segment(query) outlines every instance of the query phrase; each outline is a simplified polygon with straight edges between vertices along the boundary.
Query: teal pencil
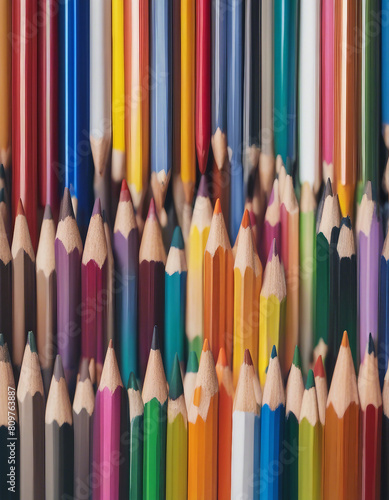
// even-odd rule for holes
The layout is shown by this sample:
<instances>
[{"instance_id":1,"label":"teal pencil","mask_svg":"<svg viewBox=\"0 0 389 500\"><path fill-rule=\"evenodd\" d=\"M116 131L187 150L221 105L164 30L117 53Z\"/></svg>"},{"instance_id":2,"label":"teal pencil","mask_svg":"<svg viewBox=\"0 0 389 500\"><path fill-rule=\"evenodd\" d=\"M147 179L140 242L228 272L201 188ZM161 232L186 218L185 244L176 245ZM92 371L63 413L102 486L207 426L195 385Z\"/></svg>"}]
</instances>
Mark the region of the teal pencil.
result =
<instances>
[{"instance_id":1,"label":"teal pencil","mask_svg":"<svg viewBox=\"0 0 389 500\"><path fill-rule=\"evenodd\" d=\"M171 374L175 355L177 352L181 365L184 361L185 345L185 318L186 296L187 267L185 255L185 248L181 230L178 225L174 230L170 250L167 259L165 269L165 329L164 352L164 364L166 373Z\"/></svg>"}]
</instances>

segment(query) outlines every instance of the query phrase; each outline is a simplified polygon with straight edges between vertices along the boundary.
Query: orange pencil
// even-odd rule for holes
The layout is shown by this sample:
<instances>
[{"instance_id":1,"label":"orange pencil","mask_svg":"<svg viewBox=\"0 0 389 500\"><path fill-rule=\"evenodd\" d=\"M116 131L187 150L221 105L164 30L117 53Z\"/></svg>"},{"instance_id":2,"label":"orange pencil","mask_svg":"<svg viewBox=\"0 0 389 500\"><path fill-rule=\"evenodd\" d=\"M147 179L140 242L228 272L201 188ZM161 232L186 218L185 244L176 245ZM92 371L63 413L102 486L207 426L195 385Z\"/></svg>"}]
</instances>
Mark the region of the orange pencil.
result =
<instances>
[{"instance_id":1,"label":"orange pencil","mask_svg":"<svg viewBox=\"0 0 389 500\"><path fill-rule=\"evenodd\" d=\"M202 352L192 401L188 413L189 434L188 449L188 500L217 500L217 478L218 426L218 382L213 358L207 338L205 339Z\"/></svg>"},{"instance_id":2,"label":"orange pencil","mask_svg":"<svg viewBox=\"0 0 389 500\"><path fill-rule=\"evenodd\" d=\"M232 417L234 393L232 375L231 369L228 365L224 348L221 348L216 366L216 372L218 380L219 388L218 441L218 500L231 500L231 462L232 440Z\"/></svg>"},{"instance_id":3,"label":"orange pencil","mask_svg":"<svg viewBox=\"0 0 389 500\"><path fill-rule=\"evenodd\" d=\"M208 340L216 362L221 346L225 348L228 363L231 367L232 361L233 321L233 274L234 260L223 216L219 199L217 199L212 220L204 257L204 338Z\"/></svg>"}]
</instances>

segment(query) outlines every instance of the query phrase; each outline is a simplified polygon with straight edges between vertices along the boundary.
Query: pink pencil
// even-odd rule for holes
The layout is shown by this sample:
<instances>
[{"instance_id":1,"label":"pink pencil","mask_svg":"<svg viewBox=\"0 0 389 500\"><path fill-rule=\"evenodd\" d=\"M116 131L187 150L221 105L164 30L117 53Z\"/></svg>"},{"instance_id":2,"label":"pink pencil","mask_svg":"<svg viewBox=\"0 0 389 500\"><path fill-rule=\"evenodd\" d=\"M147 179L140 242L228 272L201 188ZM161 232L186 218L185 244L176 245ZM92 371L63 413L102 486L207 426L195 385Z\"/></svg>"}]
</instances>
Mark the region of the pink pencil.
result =
<instances>
[{"instance_id":1,"label":"pink pencil","mask_svg":"<svg viewBox=\"0 0 389 500\"><path fill-rule=\"evenodd\" d=\"M279 183L278 179L275 179L266 211L263 228L263 239L261 253L261 260L264 267L266 264L268 255L274 239L276 240L277 249L281 249L281 231L280 210L279 187Z\"/></svg>"}]
</instances>

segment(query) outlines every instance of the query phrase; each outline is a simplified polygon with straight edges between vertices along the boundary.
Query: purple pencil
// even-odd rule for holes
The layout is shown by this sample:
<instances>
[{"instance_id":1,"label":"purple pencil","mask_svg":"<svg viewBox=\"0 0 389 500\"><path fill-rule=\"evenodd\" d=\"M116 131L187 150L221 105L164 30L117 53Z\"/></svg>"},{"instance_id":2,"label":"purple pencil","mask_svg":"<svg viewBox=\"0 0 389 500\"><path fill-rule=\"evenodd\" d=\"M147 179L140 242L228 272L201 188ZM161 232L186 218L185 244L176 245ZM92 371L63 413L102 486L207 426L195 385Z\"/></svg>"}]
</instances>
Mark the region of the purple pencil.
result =
<instances>
[{"instance_id":1,"label":"purple pencil","mask_svg":"<svg viewBox=\"0 0 389 500\"><path fill-rule=\"evenodd\" d=\"M61 356L71 399L74 395L80 352L81 318L80 314L81 290L80 275L81 271L82 243L77 223L75 219L69 189L65 188L60 210L59 219L55 241L55 256L57 279L57 351Z\"/></svg>"},{"instance_id":2,"label":"purple pencil","mask_svg":"<svg viewBox=\"0 0 389 500\"><path fill-rule=\"evenodd\" d=\"M126 180L123 180L119 199L113 235L113 249L115 260L116 330L116 346L119 346L119 363L122 379L127 381L132 370L138 377L138 344L137 340L138 312L138 283L139 261L139 234L131 198Z\"/></svg>"},{"instance_id":3,"label":"purple pencil","mask_svg":"<svg viewBox=\"0 0 389 500\"><path fill-rule=\"evenodd\" d=\"M262 264L265 266L274 238L278 249L281 250L281 233L280 210L279 185L278 179L275 179L266 211L263 227L263 239L261 257Z\"/></svg>"},{"instance_id":4,"label":"purple pencil","mask_svg":"<svg viewBox=\"0 0 389 500\"><path fill-rule=\"evenodd\" d=\"M359 330L360 352L360 361L362 364L365 353L365 349L369 338L369 334L371 333L376 344L377 341L378 331L378 306L379 274L380 256L382 245L382 230L377 211L376 203L372 199L372 192L370 180L366 186L359 210L357 227L358 235L359 297Z\"/></svg>"},{"instance_id":5,"label":"purple pencil","mask_svg":"<svg viewBox=\"0 0 389 500\"><path fill-rule=\"evenodd\" d=\"M92 486L93 491L92 500L117 500L124 497L124 493L127 485L125 483L128 472L126 454L124 447L125 439L120 439L125 431L127 422L126 413L125 394L115 354L111 340L107 351L99 387L96 394L94 423L93 458L93 467L98 479Z\"/></svg>"}]
</instances>

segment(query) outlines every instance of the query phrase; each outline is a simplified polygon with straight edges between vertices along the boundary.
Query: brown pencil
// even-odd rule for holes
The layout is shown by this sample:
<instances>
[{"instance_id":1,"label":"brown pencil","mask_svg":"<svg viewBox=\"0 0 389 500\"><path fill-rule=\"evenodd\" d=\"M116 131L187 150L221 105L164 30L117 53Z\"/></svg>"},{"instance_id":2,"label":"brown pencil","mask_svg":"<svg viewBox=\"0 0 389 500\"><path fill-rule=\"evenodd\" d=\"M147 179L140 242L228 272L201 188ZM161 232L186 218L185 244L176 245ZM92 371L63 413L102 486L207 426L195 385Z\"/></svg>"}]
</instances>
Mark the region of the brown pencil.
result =
<instances>
[{"instance_id":1,"label":"brown pencil","mask_svg":"<svg viewBox=\"0 0 389 500\"><path fill-rule=\"evenodd\" d=\"M4 224L0 217L0 332L5 336L5 342L8 344L10 352L12 353L12 314L10 313L12 310L12 256L4 225Z\"/></svg>"}]
</instances>

